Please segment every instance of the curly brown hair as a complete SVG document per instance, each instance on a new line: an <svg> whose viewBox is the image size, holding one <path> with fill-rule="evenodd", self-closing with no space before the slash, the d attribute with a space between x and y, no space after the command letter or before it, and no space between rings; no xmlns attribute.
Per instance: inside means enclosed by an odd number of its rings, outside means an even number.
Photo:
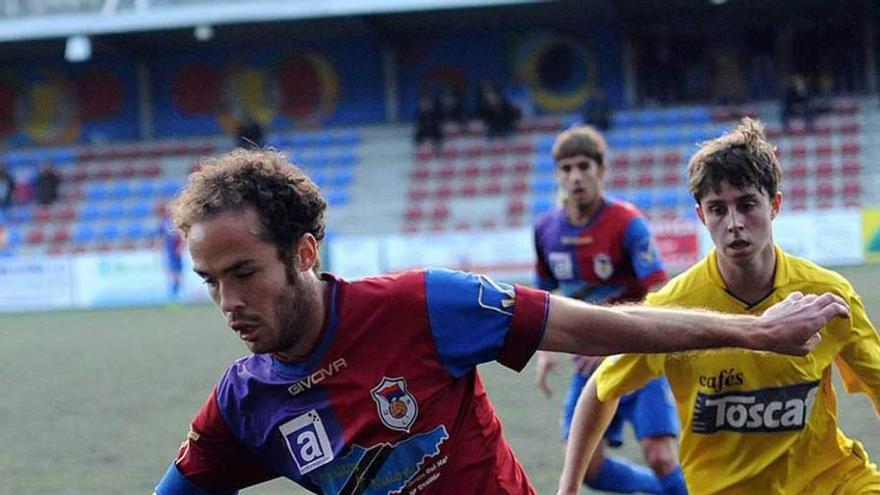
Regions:
<svg viewBox="0 0 880 495"><path fill-rule="evenodd" d="M555 161L579 155L583 155L593 159L598 165L604 165L604 159L607 152L607 145L601 133L594 128L588 125L580 125L568 129L559 134L554 143L552 149L552 156Z"/></svg>
<svg viewBox="0 0 880 495"><path fill-rule="evenodd" d="M700 149L689 159L688 172L688 186L697 203L710 191L718 191L722 182L726 182L740 190L752 186L773 198L777 193L782 177L782 170L774 146L768 142L764 132L764 126L759 120L751 118L743 118L735 129L715 139L702 143Z"/></svg>
<svg viewBox="0 0 880 495"><path fill-rule="evenodd" d="M200 161L194 172L190 174L188 184L171 205L171 215L175 226L186 238L193 224L224 212L254 208L263 227L260 238L276 245L283 260L291 260L294 244L304 233L311 233L319 242L324 236L323 214L326 208L326 203L315 183L306 176L301 169L292 164L284 154L271 149L249 150L239 148L225 154Z"/></svg>

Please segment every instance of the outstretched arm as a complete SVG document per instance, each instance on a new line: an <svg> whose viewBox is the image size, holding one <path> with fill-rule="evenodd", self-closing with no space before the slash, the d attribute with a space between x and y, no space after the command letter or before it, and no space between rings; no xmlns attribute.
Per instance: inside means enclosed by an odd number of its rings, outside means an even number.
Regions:
<svg viewBox="0 0 880 495"><path fill-rule="evenodd" d="M742 315L728 315L706 311L647 307L642 305L602 307L551 295L547 327L538 349L588 355L606 355L622 353L648 353L671 352L722 347L736 347L795 355L805 355L820 342L819 331L831 318L849 316L848 306L840 296L829 293L820 296L795 292L757 317Z"/></svg>
<svg viewBox="0 0 880 495"><path fill-rule="evenodd" d="M618 407L618 399L613 399L603 402L599 401L595 380L591 379L581 393L575 409L566 450L563 470L559 480L558 495L575 495L579 493L582 484L590 461Z"/></svg>

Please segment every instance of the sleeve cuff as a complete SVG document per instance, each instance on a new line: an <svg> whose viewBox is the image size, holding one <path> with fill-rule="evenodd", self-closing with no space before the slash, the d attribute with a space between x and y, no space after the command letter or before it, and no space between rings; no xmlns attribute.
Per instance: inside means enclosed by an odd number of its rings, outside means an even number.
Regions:
<svg viewBox="0 0 880 495"><path fill-rule="evenodd" d="M206 491L189 481L178 469L176 464L171 464L160 482L155 488L154 495L237 495L238 491L221 494Z"/></svg>
<svg viewBox="0 0 880 495"><path fill-rule="evenodd" d="M517 285L514 312L503 348L497 359L499 363L516 371L521 371L537 349L545 330L549 305L549 293L523 286Z"/></svg>

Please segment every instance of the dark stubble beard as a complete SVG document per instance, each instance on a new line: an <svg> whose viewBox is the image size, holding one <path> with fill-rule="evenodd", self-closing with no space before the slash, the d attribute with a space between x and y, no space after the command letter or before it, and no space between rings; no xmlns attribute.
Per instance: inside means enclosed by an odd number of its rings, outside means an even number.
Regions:
<svg viewBox="0 0 880 495"><path fill-rule="evenodd" d="M289 269L287 290L278 296L275 301L277 324L281 328L275 348L266 352L286 352L295 351L304 353L310 351L310 347L297 349L297 347L302 345L302 338L307 337L304 332L313 327L314 319L313 310L317 306L320 295L317 289L321 284L310 284L295 272Z"/></svg>

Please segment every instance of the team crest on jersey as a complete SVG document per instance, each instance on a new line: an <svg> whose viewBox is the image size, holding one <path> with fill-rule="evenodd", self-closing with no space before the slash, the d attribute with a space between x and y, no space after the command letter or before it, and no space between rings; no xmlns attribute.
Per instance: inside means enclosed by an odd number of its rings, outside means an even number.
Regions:
<svg viewBox="0 0 880 495"><path fill-rule="evenodd" d="M614 269L611 258L607 253L599 253L594 257L593 266L595 275L603 280L607 280L612 274Z"/></svg>
<svg viewBox="0 0 880 495"><path fill-rule="evenodd" d="M371 395L376 403L381 422L391 429L400 431L409 432L418 415L418 405L415 399L407 389L405 378L391 378L383 377L382 381L371 390Z"/></svg>

